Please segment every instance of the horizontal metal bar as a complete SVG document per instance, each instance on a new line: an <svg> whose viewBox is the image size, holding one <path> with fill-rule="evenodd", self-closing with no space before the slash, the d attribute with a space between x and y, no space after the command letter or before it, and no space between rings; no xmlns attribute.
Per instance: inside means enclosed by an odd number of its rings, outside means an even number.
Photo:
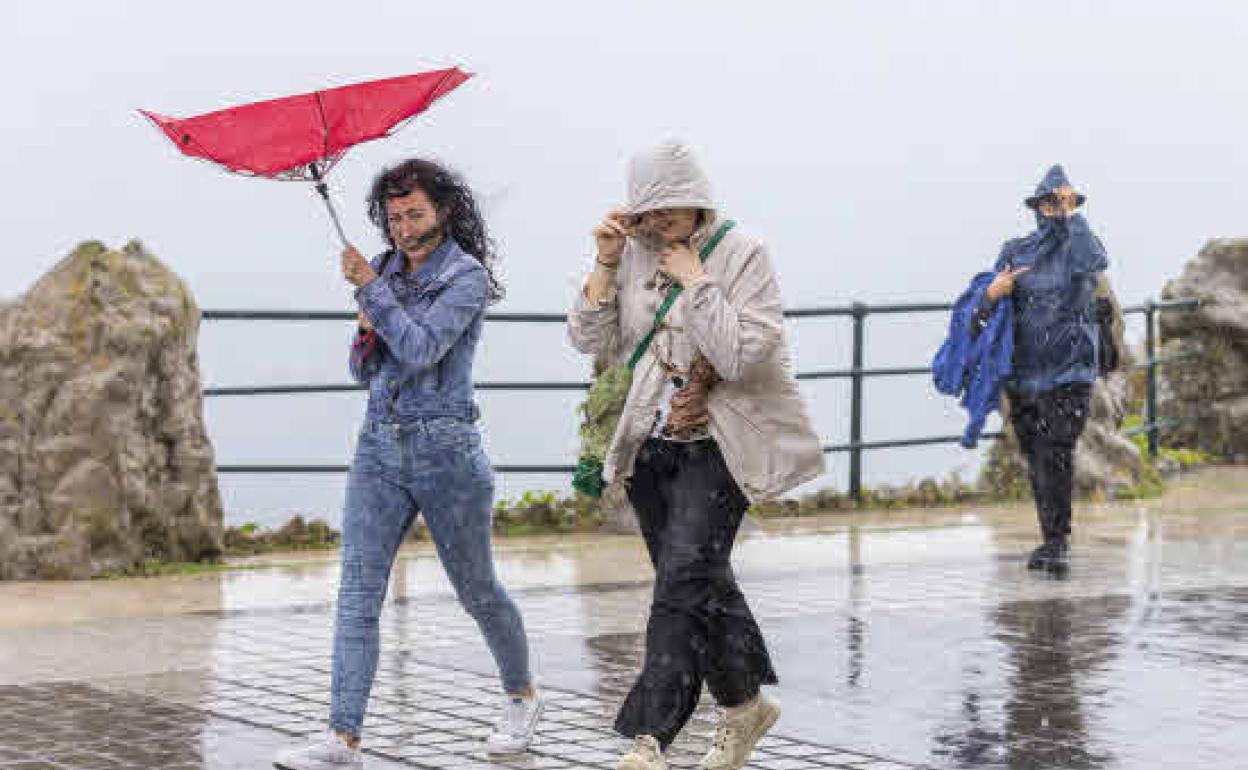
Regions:
<svg viewBox="0 0 1248 770"><path fill-rule="evenodd" d="M1183 299L1165 300L1151 302L1151 307L1155 310L1184 309L1192 309L1199 307L1200 301L1195 298L1181 298ZM1122 313L1143 313L1147 311L1150 303L1143 303L1141 304L1122 307Z"/></svg>
<svg viewBox="0 0 1248 770"><path fill-rule="evenodd" d="M825 453L847 452L856 449L865 450L916 446L951 443L960 443L962 436L958 435L938 436L909 439L904 439L838 444L830 444L823 447ZM999 438L1004 434L1000 432L982 433L980 439L994 439Z"/></svg>
<svg viewBox="0 0 1248 770"><path fill-rule="evenodd" d="M901 439L825 445L822 450L826 453L848 452L854 449L867 450L960 443L962 437L958 434L907 439ZM222 465L217 467L217 473L284 474L302 474L341 473L351 470L347 465ZM494 472L502 474L570 474L576 471L576 465L495 465ZM1123 436L1133 436L1153 429L1164 430L1193 421L1188 419L1163 421L1153 425L1142 425L1123 432ZM980 440L993 440L1001 438L1005 433L998 431L981 434Z"/></svg>
<svg viewBox="0 0 1248 770"><path fill-rule="evenodd" d="M903 367L881 368L854 370L855 369L821 370L796 374L796 380L812 380L846 378L852 377L856 372L865 377L927 374L931 372L930 366L921 367Z"/></svg>
<svg viewBox="0 0 1248 770"><path fill-rule="evenodd" d="M544 382L532 381L530 382L483 382L474 384L474 388L480 390L529 391L550 391L589 390L593 384L589 382Z"/></svg>
<svg viewBox="0 0 1248 770"><path fill-rule="evenodd" d="M202 320L219 321L354 321L358 318L356 312L338 311L237 310L202 310L201 315ZM510 313L487 313L486 320L493 322L528 323L566 323L569 317L565 314L508 312ZM784 315L791 318L837 316L852 316L852 308L827 308L801 309L785 311Z"/></svg>
<svg viewBox="0 0 1248 770"><path fill-rule="evenodd" d="M320 321L324 320L343 321L353 321L357 319L357 313L342 311L294 311L272 310L203 310L200 317L204 320L233 320L246 321L265 320L288 321Z"/></svg>
<svg viewBox="0 0 1248 770"><path fill-rule="evenodd" d="M213 387L203 389L203 396L238 396L306 394L362 391L368 389L365 385L350 383L340 384L305 384L265 386ZM560 382L520 381L518 382L481 382L474 385L474 389L486 391L496 390L505 391L586 391L592 386L589 382Z"/></svg>
<svg viewBox="0 0 1248 770"><path fill-rule="evenodd" d="M201 317L206 320L336 321L354 321L358 315L352 311L207 309L201 312ZM858 311L866 315L944 312L952 309L951 303L898 303L900 304L857 305ZM486 320L496 322L531 323L567 323L567 314L550 313L502 312L486 314ZM783 313L787 318L850 317L856 312L854 305L789 309ZM1199 306L1199 300L1191 298L1152 302L1152 308L1160 310L1193 308ZM1146 303L1122 307L1124 313L1143 313L1149 308Z"/></svg>
<svg viewBox="0 0 1248 770"><path fill-rule="evenodd" d="M217 473L242 474L310 474L341 473L350 471L350 465L287 465L250 464L218 465L216 469Z"/></svg>
<svg viewBox="0 0 1248 770"><path fill-rule="evenodd" d="M853 315L853 311L852 307L846 306L838 306L836 307L822 307L793 309L784 311L784 316L788 318L813 318L843 316L848 317Z"/></svg>
<svg viewBox="0 0 1248 770"><path fill-rule="evenodd" d="M1164 430L1195 421L1190 419L1177 419L1165 420L1150 424L1141 425L1123 432L1122 435L1128 437L1149 432L1154 429L1159 430Z"/></svg>
<svg viewBox="0 0 1248 770"><path fill-rule="evenodd" d="M229 386L205 388L202 393L206 397L229 396L280 395L351 392L367 390L365 385L350 383L331 384L301 384L266 386ZM589 382L521 381L476 382L474 389L486 391L587 391L593 384ZM931 367L865 369L860 372L866 377L928 374ZM853 369L808 372L795 375L800 380L813 380L847 378L853 375Z"/></svg>
<svg viewBox="0 0 1248 770"><path fill-rule="evenodd" d="M340 311L237 310L218 310L210 309L201 311L201 319L215 321L353 321L357 319L356 312ZM567 323L567 314L509 312L511 313L488 313L485 320L493 322L531 323ZM946 304L914 304L910 305L883 305L877 306L863 305L863 311L868 314L883 313L925 312L947 310L953 306ZM852 306L793 309L785 311L784 316L788 318L803 318L841 316L853 316L854 310Z"/></svg>
<svg viewBox="0 0 1248 770"><path fill-rule="evenodd" d="M1199 357L1199 353L1195 351L1185 351L1161 358L1146 360L1136 364L1131 368L1135 370L1146 369L1151 365L1155 365L1159 366L1178 361Z"/></svg>
<svg viewBox="0 0 1248 770"><path fill-rule="evenodd" d="M321 384L264 386L216 387L204 388L203 393L204 397L221 396L280 395L293 394L347 392L361 391L366 389L365 385L350 383L352 384Z"/></svg>
<svg viewBox="0 0 1248 770"><path fill-rule="evenodd" d="M497 465L492 467L496 473L509 474L520 474L524 473L539 474L572 474L577 470L577 465Z"/></svg>
<svg viewBox="0 0 1248 770"><path fill-rule="evenodd" d="M204 396L268 395L343 392L364 390L366 386L353 384L313 384L246 387L220 387L206 388L203 392ZM477 382L474 387L479 390L522 391L567 391L588 390L593 384L589 382L523 381ZM904 376L925 375L931 372L930 366L886 367L857 370L863 377ZM795 379L802 380L847 379L855 375L855 369L833 369L797 373ZM1196 352L1189 351L1158 359L1154 363L1161 365L1198 356ZM1143 369L1149 367L1149 361L1134 365L1133 369Z"/></svg>
<svg viewBox="0 0 1248 770"><path fill-rule="evenodd" d="M904 304L865 305L863 308L867 315L885 314L941 312L950 311L953 307L952 303L911 303Z"/></svg>
<svg viewBox="0 0 1248 770"><path fill-rule="evenodd" d="M568 316L564 314L522 313L486 313L486 320L494 322L529 323L556 323L563 324L567 322Z"/></svg>
<svg viewBox="0 0 1248 770"><path fill-rule="evenodd" d="M350 471L350 465L292 465L258 464L229 464L217 466L216 471L222 474L336 474ZM492 468L496 473L509 474L570 474L576 471L576 465L497 465Z"/></svg>
<svg viewBox="0 0 1248 770"><path fill-rule="evenodd" d="M205 320L226 320L249 321L263 320L276 321L356 321L357 312L340 311L236 310L202 310L201 317ZM487 313L485 320L499 322L553 323L567 323L567 314L531 313Z"/></svg>

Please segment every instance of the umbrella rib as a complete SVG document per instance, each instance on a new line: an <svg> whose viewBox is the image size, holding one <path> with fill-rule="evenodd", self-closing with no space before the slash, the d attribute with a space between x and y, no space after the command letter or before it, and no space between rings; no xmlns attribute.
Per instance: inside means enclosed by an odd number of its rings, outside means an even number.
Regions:
<svg viewBox="0 0 1248 770"><path fill-rule="evenodd" d="M322 138L323 144L322 157L326 159L329 155L329 129L322 99L321 91L315 91L314 95L322 127Z"/></svg>
<svg viewBox="0 0 1248 770"><path fill-rule="evenodd" d="M231 168L229 164L217 157L195 137L188 132L183 132L179 129L179 138L169 137L176 147L181 147L192 143L202 154L201 159L218 165L233 173L240 173ZM152 116L139 111L160 130L165 131L165 127Z"/></svg>
<svg viewBox="0 0 1248 770"><path fill-rule="evenodd" d="M384 132L384 136L393 136L432 108L433 104L447 94L454 90L454 87L443 90L447 83L458 71L458 67L447 70L432 91L432 95L427 106L419 112L397 122Z"/></svg>
<svg viewBox="0 0 1248 770"><path fill-rule="evenodd" d="M459 72L458 67L454 67L446 70L442 78L434 89L433 96L430 102L430 107L436 101L451 91L454 88L443 90L447 82L451 79L453 75Z"/></svg>

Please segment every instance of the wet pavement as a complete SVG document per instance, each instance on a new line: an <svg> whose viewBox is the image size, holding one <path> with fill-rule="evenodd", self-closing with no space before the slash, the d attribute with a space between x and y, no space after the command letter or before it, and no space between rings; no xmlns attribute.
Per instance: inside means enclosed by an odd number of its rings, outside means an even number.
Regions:
<svg viewBox="0 0 1248 770"><path fill-rule="evenodd" d="M776 660L785 713L750 765L768 770L834 768L1235 768L1248 750L1248 469L1217 469L1184 479L1163 501L1078 507L1072 571L1063 581L1028 573L1023 563L1035 536L1032 514L1024 508L867 515L764 524L744 537L734 563ZM332 557L307 563L192 578L0 586L0 768L265 768L276 749L324 729L335 569ZM364 736L370 767L541 768L612 767L625 743L609 731L614 711L637 668L650 588L643 547L633 537L537 539L500 547L500 570L525 614L549 704L533 753L491 764L479 749L497 706L492 664L471 620L460 611L431 551L416 547L399 562L382 622L383 652ZM674 749L676 766L691 767L706 746L717 713L707 701Z"/></svg>

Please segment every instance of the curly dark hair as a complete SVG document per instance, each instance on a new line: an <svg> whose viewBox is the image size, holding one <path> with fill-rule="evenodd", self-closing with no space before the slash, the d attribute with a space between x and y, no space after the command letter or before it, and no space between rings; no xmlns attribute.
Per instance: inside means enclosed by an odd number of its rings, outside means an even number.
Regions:
<svg viewBox="0 0 1248 770"><path fill-rule="evenodd" d="M413 158L383 170L375 179L366 200L369 219L379 228L391 248L396 248L388 227L386 201L406 196L418 189L425 193L445 220L446 234L484 266L488 275L488 298L492 305L504 297L504 289L495 272L497 257L494 240L490 237L483 217L470 188L458 174L430 160Z"/></svg>

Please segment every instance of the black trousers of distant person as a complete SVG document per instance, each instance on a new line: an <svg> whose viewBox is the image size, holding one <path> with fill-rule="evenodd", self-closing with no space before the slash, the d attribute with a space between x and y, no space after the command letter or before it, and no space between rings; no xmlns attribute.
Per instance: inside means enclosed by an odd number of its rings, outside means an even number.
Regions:
<svg viewBox="0 0 1248 770"><path fill-rule="evenodd" d="M1085 383L1072 383L1034 394L1009 394L1010 419L1027 463L1041 530L1046 542L1065 541L1071 533L1072 501L1074 482L1074 455L1076 443L1087 422L1092 385Z"/></svg>
<svg viewBox="0 0 1248 770"><path fill-rule="evenodd" d="M749 504L727 468L717 444L711 440L680 443L651 438L640 448L628 492L657 575L646 633L643 668L617 715L615 729L625 736L652 735L666 748L691 717L705 683L720 706L742 705L757 696L761 685L778 683L760 630L734 577L729 559L737 531Z"/></svg>

